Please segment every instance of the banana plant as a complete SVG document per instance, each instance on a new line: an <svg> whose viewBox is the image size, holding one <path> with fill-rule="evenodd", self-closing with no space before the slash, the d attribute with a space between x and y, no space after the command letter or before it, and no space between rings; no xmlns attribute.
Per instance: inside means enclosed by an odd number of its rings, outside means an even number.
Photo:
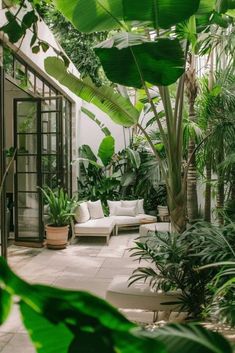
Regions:
<svg viewBox="0 0 235 353"><path fill-rule="evenodd" d="M188 47L185 42L182 46L179 40L170 36L164 36L163 30L167 29L171 33L171 27L180 22L187 20L196 13L200 15L212 12L214 8L214 2L194 0L186 3L182 0L178 0L167 4L162 0L149 1L144 3L139 1L134 3L127 0L99 2L90 1L86 2L77 0L70 2L56 0L55 5L74 25L80 31L89 32L101 30L119 30L107 41L100 44L95 50L101 62L108 79L113 82L124 86L144 89L146 96L154 114L166 153L167 169L163 164L159 154L146 131L139 123L139 111L132 106L133 119L127 119L123 116L118 122L123 125L128 124L137 126L148 140L162 170L162 174L166 184L168 193L168 203L170 211L172 224L176 231L181 232L186 228L186 213L185 193L186 177L182 177L182 114L184 85L185 58ZM75 80L59 58L48 58L45 63L46 71L57 79L78 94L82 91L75 86ZM149 86L157 86L161 97L165 112L166 128L164 127L151 97ZM168 87L179 79L179 83L174 107L172 103ZM81 96L93 103L91 96ZM133 21L138 28L135 30L132 25ZM104 91L106 86L98 89ZM128 98L125 104L130 104ZM86 83L82 83L84 88Z"/></svg>

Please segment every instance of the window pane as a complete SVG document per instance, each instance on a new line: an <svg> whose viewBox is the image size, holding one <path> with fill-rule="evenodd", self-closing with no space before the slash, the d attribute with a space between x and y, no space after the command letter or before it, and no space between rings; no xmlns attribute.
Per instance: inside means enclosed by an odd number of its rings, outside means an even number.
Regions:
<svg viewBox="0 0 235 353"><path fill-rule="evenodd" d="M39 209L38 194L24 193L19 193L17 194L18 200L18 223L19 237L33 237L38 238L39 230Z"/></svg>
<svg viewBox="0 0 235 353"><path fill-rule="evenodd" d="M20 133L33 133L37 132L37 107L35 103L33 102L18 102L17 109L17 132Z"/></svg>
<svg viewBox="0 0 235 353"><path fill-rule="evenodd" d="M17 167L17 171L20 172L37 172L37 157L35 156L29 156L25 155L25 156L18 155L17 162L18 160Z"/></svg>
<svg viewBox="0 0 235 353"><path fill-rule="evenodd" d="M33 192L37 191L37 176L36 172L35 174L30 173L26 174L19 174L18 172L17 176L18 186L18 191L28 191Z"/></svg>

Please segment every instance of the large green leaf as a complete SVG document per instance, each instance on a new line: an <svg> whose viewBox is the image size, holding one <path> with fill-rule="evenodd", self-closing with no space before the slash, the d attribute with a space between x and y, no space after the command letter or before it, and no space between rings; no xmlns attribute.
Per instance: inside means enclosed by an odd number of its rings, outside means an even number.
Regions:
<svg viewBox="0 0 235 353"><path fill-rule="evenodd" d="M184 73L184 55L178 39L160 39L155 42L141 42L143 44L128 46L128 41L125 35L121 34L112 39L112 47L110 47L110 42L105 42L94 50L100 59L107 77L113 82L126 86L140 88L143 86L142 79L145 81L155 85L166 86L175 82ZM117 43L120 43L120 37L123 37L123 48L120 50L116 47ZM129 36L133 41L133 35ZM142 39L138 37L139 43Z"/></svg>
<svg viewBox="0 0 235 353"><path fill-rule="evenodd" d="M119 22L123 20L123 11L122 0L111 0L113 1L105 0L54 0L54 2L59 11L61 11L65 17L69 19L78 30L82 32L91 32L109 30L116 29L121 27L121 23Z"/></svg>
<svg viewBox="0 0 235 353"><path fill-rule="evenodd" d="M12 307L12 298L10 294L6 291L4 289L0 288L0 325L2 325L6 320L7 319Z"/></svg>
<svg viewBox="0 0 235 353"><path fill-rule="evenodd" d="M102 141L99 147L98 154L98 155L105 167L106 166L110 163L115 152L115 141L113 137L111 136L106 136Z"/></svg>
<svg viewBox="0 0 235 353"><path fill-rule="evenodd" d="M129 321L114 308L104 301L89 294L84 292L71 291L54 288L48 286L34 285L29 284L21 279L11 271L3 259L0 257L0 285L5 288L9 295L16 296L20 301L20 308L24 324L29 332L38 353L91 353L95 352L110 353L147 353L152 352L167 353L162 343L154 339L147 337L138 337L130 331L136 326Z"/></svg>
<svg viewBox="0 0 235 353"><path fill-rule="evenodd" d="M164 343L169 353L210 353L232 353L232 348L230 344L224 337L219 334L215 332L209 331L202 327L198 325L191 324L185 325L172 324L163 327L153 332L153 336L157 339Z"/></svg>
<svg viewBox="0 0 235 353"><path fill-rule="evenodd" d="M82 145L79 149L79 154L81 158L84 158L92 161L97 162L97 159L94 153L89 145L83 144L85 145Z"/></svg>
<svg viewBox="0 0 235 353"><path fill-rule="evenodd" d="M61 353L65 353L69 352L69 347L72 343L74 337L73 333L69 330L63 322L59 323L60 324L51 322L44 316L34 310L24 302L20 302L20 308L23 322L29 333L32 341L35 342L38 353L50 353L54 352Z"/></svg>
<svg viewBox="0 0 235 353"><path fill-rule="evenodd" d="M169 28L174 25L182 21L187 19L195 13L198 9L199 4L200 0L191 0L189 1L181 0L131 0L123 0L124 8L124 15L126 20L141 21L150 21L154 28Z"/></svg>
<svg viewBox="0 0 235 353"><path fill-rule="evenodd" d="M114 92L112 88L104 86L98 87L93 84L90 79L81 80L72 74L68 72L63 60L56 57L48 57L45 61L45 69L47 73L59 81L63 85L70 89L74 93L78 96L86 101L95 105L108 115L114 122L123 126L129 127L136 124L138 120L139 114L138 110L134 108L134 107L129 100L119 94Z"/></svg>
<svg viewBox="0 0 235 353"><path fill-rule="evenodd" d="M132 21L139 22L148 22L151 27L158 28L169 28L177 23L187 19L197 11L200 0L191 0L189 1L181 0L101 0L54 0L57 7L74 25L77 29L83 32L91 32L116 29L122 27L124 21L128 23Z"/></svg>
<svg viewBox="0 0 235 353"><path fill-rule="evenodd" d="M139 152L128 147L126 150L127 154L128 157L130 161L133 168L138 169L140 167L141 163L140 153Z"/></svg>

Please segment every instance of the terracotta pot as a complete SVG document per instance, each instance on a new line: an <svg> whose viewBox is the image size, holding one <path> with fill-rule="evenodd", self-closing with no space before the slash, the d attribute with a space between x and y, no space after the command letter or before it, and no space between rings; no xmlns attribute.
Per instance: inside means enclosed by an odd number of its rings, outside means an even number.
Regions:
<svg viewBox="0 0 235 353"><path fill-rule="evenodd" d="M68 234L69 226L58 227L54 227L49 225L46 225L46 239L47 239L46 243L48 248L51 249L62 249L66 248L68 240Z"/></svg>

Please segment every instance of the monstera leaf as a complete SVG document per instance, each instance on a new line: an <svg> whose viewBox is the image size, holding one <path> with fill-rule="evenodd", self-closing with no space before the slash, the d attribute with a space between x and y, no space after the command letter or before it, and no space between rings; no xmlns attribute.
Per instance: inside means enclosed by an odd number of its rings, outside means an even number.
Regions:
<svg viewBox="0 0 235 353"><path fill-rule="evenodd" d="M148 22L152 28L169 28L177 23L187 19L197 11L200 1L201 0L192 0L188 1L182 0L103 0L55 0L55 4L59 10L72 22L77 29L83 32L91 32L116 29L119 28L126 28L125 23L133 21Z"/></svg>
<svg viewBox="0 0 235 353"><path fill-rule="evenodd" d="M63 60L56 57L48 57L44 63L46 72L59 81L63 85L69 89L79 97L86 101L95 105L108 115L114 122L125 127L129 127L136 124L138 120L139 114L138 110L134 107L128 99L115 92L112 88L106 86L98 87L93 84L90 79L81 80L72 74L68 72Z"/></svg>
<svg viewBox="0 0 235 353"><path fill-rule="evenodd" d="M118 34L110 40L104 42L94 49L100 59L107 77L113 82L126 86L141 88L143 84L142 80L158 86L166 86L175 82L184 73L184 55L178 39L160 39L155 42L147 42L137 35L130 34L124 33L126 34Z"/></svg>

